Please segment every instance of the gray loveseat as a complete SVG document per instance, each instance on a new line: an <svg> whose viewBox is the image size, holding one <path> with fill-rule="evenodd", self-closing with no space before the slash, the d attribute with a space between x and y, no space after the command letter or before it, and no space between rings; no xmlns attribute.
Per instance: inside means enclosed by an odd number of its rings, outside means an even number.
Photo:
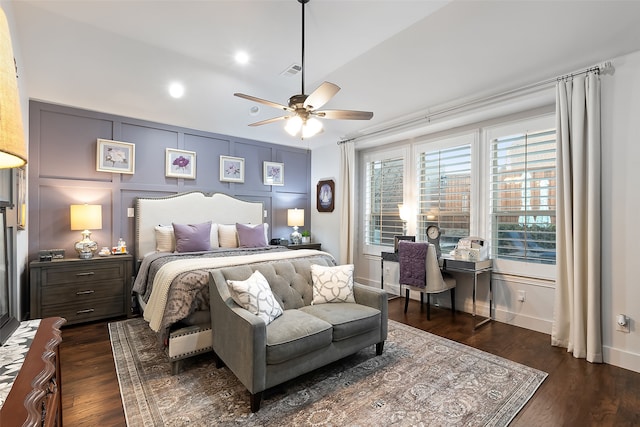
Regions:
<svg viewBox="0 0 640 427"><path fill-rule="evenodd" d="M286 260L269 263L254 264L217 269L210 273L210 291L213 337L213 347L219 367L226 365L251 393L251 412L259 410L263 391L303 374L354 353L370 345L375 345L377 355L382 354L387 332L388 314L386 293L382 290L354 283L355 303L343 302L311 305L313 291L311 273L311 263L331 266L327 260L318 258L313 260ZM275 297L284 310L283 314L267 325L262 319L246 310L233 301L226 280L247 280L256 269L267 279Z"/></svg>

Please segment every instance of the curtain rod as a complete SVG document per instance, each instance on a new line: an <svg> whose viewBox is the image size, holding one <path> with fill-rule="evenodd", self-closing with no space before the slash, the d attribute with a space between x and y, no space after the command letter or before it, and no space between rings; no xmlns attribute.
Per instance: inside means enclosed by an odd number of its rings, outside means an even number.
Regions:
<svg viewBox="0 0 640 427"><path fill-rule="evenodd" d="M417 118L413 119L364 134L338 141L338 145L348 142L355 141L362 138L379 134L403 127L408 126L424 121L430 122L433 117L447 114L455 111L462 110L468 107L492 101L522 92L546 86L564 79L570 79L576 76L596 71L601 74L613 74L615 70L611 61L606 61L587 68L524 86L506 91L496 94L474 99L467 102L450 107L444 108Z"/></svg>

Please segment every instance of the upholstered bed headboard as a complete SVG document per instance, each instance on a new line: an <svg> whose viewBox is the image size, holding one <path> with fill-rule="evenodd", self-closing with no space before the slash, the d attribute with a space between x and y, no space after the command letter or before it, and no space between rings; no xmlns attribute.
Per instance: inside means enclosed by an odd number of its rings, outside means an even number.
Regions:
<svg viewBox="0 0 640 427"><path fill-rule="evenodd" d="M146 254L155 251L156 241L154 228L158 225L169 225L173 223L192 224L209 221L220 224L233 224L237 223L254 224L263 223L263 202L251 202L243 201L222 193L216 193L208 195L202 192L195 191L164 197L154 198L140 197L136 199L135 208L135 221L136 225L135 244L136 257L139 261Z"/></svg>

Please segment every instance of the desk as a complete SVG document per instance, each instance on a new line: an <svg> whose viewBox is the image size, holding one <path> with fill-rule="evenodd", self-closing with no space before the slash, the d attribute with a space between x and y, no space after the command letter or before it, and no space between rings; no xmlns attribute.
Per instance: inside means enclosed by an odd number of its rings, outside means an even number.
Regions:
<svg viewBox="0 0 640 427"><path fill-rule="evenodd" d="M489 273L489 317L474 325L475 329L493 320L492 279L491 281L492 263L491 259L479 261L470 261L455 259L450 256L443 255L439 260L442 271L473 274L473 281L472 304L473 305L472 316L475 318L477 314L476 306L477 288L478 276L484 273ZM384 289L384 261L399 262L398 254L394 252L381 252L381 288Z"/></svg>

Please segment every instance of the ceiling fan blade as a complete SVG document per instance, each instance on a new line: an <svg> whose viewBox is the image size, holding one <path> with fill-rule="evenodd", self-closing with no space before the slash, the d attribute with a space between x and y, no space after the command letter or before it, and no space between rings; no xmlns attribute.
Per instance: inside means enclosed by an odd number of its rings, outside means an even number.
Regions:
<svg viewBox="0 0 640 427"><path fill-rule="evenodd" d="M287 119L291 116L280 116L282 117L277 117L269 119L264 120L250 124L248 125L253 127L267 124L283 120Z"/></svg>
<svg viewBox="0 0 640 427"><path fill-rule="evenodd" d="M252 96L240 93L234 93L234 97L235 96L246 99L252 101L260 103L276 108L288 111L293 111L290 107L270 101L259 98Z"/></svg>
<svg viewBox="0 0 640 427"><path fill-rule="evenodd" d="M313 110L321 107L329 101L340 89L340 87L332 83L325 81L315 90L307 97L303 105L305 108L309 107Z"/></svg>
<svg viewBox="0 0 640 427"><path fill-rule="evenodd" d="M328 119L356 120L370 120L373 116L373 112L362 111L348 110L323 110L321 111L316 111L312 113L318 117Z"/></svg>

